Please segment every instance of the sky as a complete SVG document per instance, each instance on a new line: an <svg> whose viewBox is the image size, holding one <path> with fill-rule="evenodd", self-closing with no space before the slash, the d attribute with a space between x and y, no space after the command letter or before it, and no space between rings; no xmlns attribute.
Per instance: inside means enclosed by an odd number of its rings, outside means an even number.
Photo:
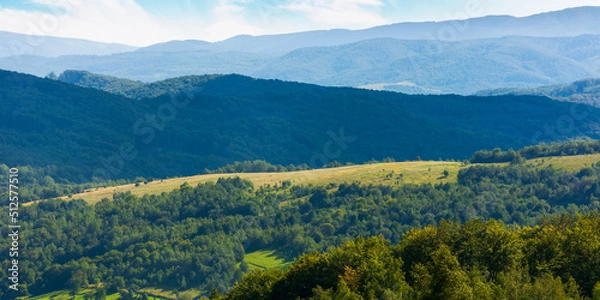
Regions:
<svg viewBox="0 0 600 300"><path fill-rule="evenodd" d="M394 23L416 21L437 21L478 17L489 15L505 15L522 16L580 6L600 6L600 0L388 0L168 0L0 0L0 30L28 34L79 38L97 41L143 46L171 40L197 39L213 42L223 40L240 34L261 35L336 28L359 29Z"/></svg>

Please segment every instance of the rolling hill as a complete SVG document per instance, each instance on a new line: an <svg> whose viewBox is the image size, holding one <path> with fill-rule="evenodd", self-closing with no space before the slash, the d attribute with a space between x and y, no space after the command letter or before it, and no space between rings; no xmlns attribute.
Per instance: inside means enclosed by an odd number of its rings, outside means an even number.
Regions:
<svg viewBox="0 0 600 300"><path fill-rule="evenodd" d="M532 88L511 88L479 91L474 95L483 96L512 95L530 95L545 96L557 100L588 104L596 107L600 106L600 79L586 79L567 84L555 85Z"/></svg>
<svg viewBox="0 0 600 300"><path fill-rule="evenodd" d="M165 192L170 192L186 184L193 186L208 182L215 182L220 178L232 178L239 177L252 182L255 187L266 186L281 186L283 182L289 181L291 185L305 185L326 186L332 183L337 184L357 182L365 184L397 186L408 184L443 184L456 181L459 170L469 167L460 162L438 161L411 161L409 162L401 162L366 164L292 172L252 173L209 174L156 180L142 184L131 184L93 189L66 197L60 197L65 200L72 199L82 199L91 204L96 203L104 198L111 199L115 193L122 193L129 192L139 197L146 195L158 195ZM538 158L529 160L527 164L538 168L550 167L571 172L576 172L600 161L600 154ZM448 176L444 175L444 171L448 171Z"/></svg>
<svg viewBox="0 0 600 300"><path fill-rule="evenodd" d="M48 79L4 71L0 75L0 127L3 163L8 165L55 166L63 178L83 182L102 179L133 178L139 176L160 178L199 174L206 168L212 169L236 161L260 159L282 165L306 163L315 168L333 161L358 163L390 156L400 161L414 159L418 156L428 161L443 158L466 159L479 149L518 148L527 145L579 137L599 138L600 110L588 106L578 107L576 116L571 116L572 126L548 132L573 112L570 104L541 97L519 96L484 97L442 96L416 96L359 89L326 87L273 80L262 80L236 75L186 77L153 84L153 91L175 93L193 88L190 93L176 97L165 95L137 100L93 89L87 89ZM586 114L580 119L582 108Z"/></svg>

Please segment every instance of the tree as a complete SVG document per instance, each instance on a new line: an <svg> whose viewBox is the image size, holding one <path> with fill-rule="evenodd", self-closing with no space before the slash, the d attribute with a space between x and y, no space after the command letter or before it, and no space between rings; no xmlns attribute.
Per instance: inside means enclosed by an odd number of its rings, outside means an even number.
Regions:
<svg viewBox="0 0 600 300"><path fill-rule="evenodd" d="M82 288L86 287L88 284L87 280L87 276L80 270L76 270L73 274L71 278L69 280L67 284L70 291L70 294L74 296L80 292Z"/></svg>
<svg viewBox="0 0 600 300"><path fill-rule="evenodd" d="M97 287L94 293L94 300L105 300L107 295L106 294L106 289L103 287Z"/></svg>

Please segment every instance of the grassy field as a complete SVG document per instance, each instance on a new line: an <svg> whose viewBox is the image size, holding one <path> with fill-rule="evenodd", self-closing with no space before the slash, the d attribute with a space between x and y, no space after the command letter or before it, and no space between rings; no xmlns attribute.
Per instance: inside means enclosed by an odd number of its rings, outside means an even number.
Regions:
<svg viewBox="0 0 600 300"><path fill-rule="evenodd" d="M145 194L159 194L163 192L169 192L186 182L193 186L206 182L215 181L219 178L237 176L252 181L255 186L268 185L278 185L282 182L288 180L295 184L301 184L326 185L332 182L338 183L359 181L365 183L397 185L411 183L442 183L456 181L456 176L461 166L461 162L420 161L415 162L401 162L357 165L334 168L292 172L268 173L250 173L216 174L201 175L168 179L158 180L137 186L131 184L114 187L101 188L72 196L72 199L83 199L90 203L95 203L104 198L112 199L113 193L130 191L135 195L141 196ZM447 177L442 174L446 170L450 173Z"/></svg>
<svg viewBox="0 0 600 300"><path fill-rule="evenodd" d="M250 269L258 268L263 269L270 269L274 268L281 269L286 268L291 262L284 259L277 255L276 251L270 250L262 250L248 253L244 256L244 260L250 267Z"/></svg>
<svg viewBox="0 0 600 300"><path fill-rule="evenodd" d="M202 293L196 289L192 289L185 291L179 292L178 296L173 292L160 289L156 288L145 288L138 291L141 293L147 293L149 300L176 299L192 299L199 296ZM43 300L84 300L86 294L95 292L93 289L84 289L74 296L74 297L70 295L68 290L62 290L38 296L27 298L20 298L20 299ZM113 294L107 295L106 300L117 300L120 296L118 292Z"/></svg>
<svg viewBox="0 0 600 300"><path fill-rule="evenodd" d="M90 289L85 289L80 291L76 296L71 296L68 290L62 290L38 296L27 298L19 298L21 299L44 300L72 300L70 299L79 300L85 300L85 295L89 293L93 293L94 290ZM115 293L110 295L107 295L106 300L115 300L119 298L119 293ZM152 299L154 298L149 298Z"/></svg>
<svg viewBox="0 0 600 300"><path fill-rule="evenodd" d="M139 290L140 292L148 294L150 299L153 299L153 296L161 298L154 298L157 299L193 299L201 295L201 291L197 289L192 289L180 292L176 295L173 291L156 288L144 288Z"/></svg>
<svg viewBox="0 0 600 300"><path fill-rule="evenodd" d="M113 193L129 191L138 196L146 194L159 194L163 192L169 192L186 182L193 186L207 182L213 182L222 177L233 177L237 176L252 181L255 186L268 185L278 185L289 179L293 185L300 184L326 185L330 183L338 183L359 181L364 184L381 184L392 185L429 183L434 184L438 183L455 182L457 177L458 171L466 166L459 162L429 161L414 161L412 162L399 162L357 165L334 168L292 172L272 173L253 173L211 174L158 180L137 186L131 184L114 187L101 188L72 196L72 199L83 199L89 203L95 203L104 198L112 199ZM600 161L600 154L589 155L539 158L530 160L527 163L540 168L549 166L570 171L575 171ZM448 176L443 175L444 171L448 171Z"/></svg>
<svg viewBox="0 0 600 300"><path fill-rule="evenodd" d="M571 172L579 170L586 167L589 167L593 164L600 162L600 154L595 154L591 155L570 156L556 157L550 157L534 159L527 162L539 168L551 166L555 168L560 169Z"/></svg>

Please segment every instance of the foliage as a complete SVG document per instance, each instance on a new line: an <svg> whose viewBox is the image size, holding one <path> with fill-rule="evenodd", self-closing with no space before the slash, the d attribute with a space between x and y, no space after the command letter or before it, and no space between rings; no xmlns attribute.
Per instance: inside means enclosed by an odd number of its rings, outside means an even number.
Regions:
<svg viewBox="0 0 600 300"><path fill-rule="evenodd" d="M485 150L481 150L474 153L470 160L471 163L491 163L514 162L520 162L520 158L530 159L535 158L555 156L570 156L592 154L600 153L600 141L596 140L574 140L576 141L556 142L549 144L542 143L537 145L527 146L517 151L510 149L507 151L503 151L499 148L496 148L491 151Z"/></svg>
<svg viewBox="0 0 600 300"><path fill-rule="evenodd" d="M545 86L533 88L511 88L490 90L477 92L476 95L482 96L505 95L533 95L544 96L561 101L566 101L586 104L598 107L600 106L600 79L589 78L589 79L580 80L569 84L564 84Z"/></svg>
<svg viewBox="0 0 600 300"><path fill-rule="evenodd" d="M600 266L600 242L600 213L574 216L565 215L550 219L535 227L508 227L499 221L468 221L464 224L443 222L439 225L408 231L398 245L390 245L381 237L355 239L323 253L313 253L302 255L284 272L276 271L277 276L271 276L267 284L257 283L256 278L274 273L258 271L245 275L223 299L439 299L582 299L596 294L600 275L597 271ZM552 255L540 255L548 250L544 242L550 239L556 242ZM546 264L559 260L561 265L556 268L544 269ZM576 239L584 237L584 241L573 244ZM588 261L582 265L582 258Z"/></svg>
<svg viewBox="0 0 600 300"><path fill-rule="evenodd" d="M527 273L536 278L544 272L551 272L566 284L572 276L585 295L590 295L598 275L594 268L600 269L590 257L596 257L597 236L588 234L588 230L595 230L592 223L575 230L578 218L542 222L543 230L506 231L501 222L470 221L497 219L509 224L536 225L550 215L585 213L600 210L600 165L572 173L551 168L537 168L526 165L507 166L473 166L460 172L458 183L391 186L353 183L328 186L279 186L254 188L251 182L237 178L221 179L194 187L184 184L170 193L140 197L127 193L89 205L80 200L65 201L51 200L20 208L19 217L23 230L21 255L28 258L20 266L24 292L39 294L58 289L77 289L89 284L105 283L109 294L123 288L157 286L173 289L227 290L244 275L244 254L266 249L276 249L288 259L304 253L326 250L360 236L381 236L395 244L410 243L402 247L403 277L413 285L415 276L422 279L423 286L452 274L462 281L448 284L459 294L474 292L486 294L486 280L499 281L506 272L524 267L515 260L536 266ZM389 261L384 257L353 258L340 251L341 261L352 262L351 270L324 260L318 255L303 258L304 268L289 267L296 272L293 276L275 272L267 277L257 276L256 281L273 282L281 276L288 278L272 288L290 296L288 287L306 298L320 285L323 297L348 290L363 297L372 293L380 297L398 294L404 288L401 281L398 286L381 288L367 285L371 279L378 282L390 277L367 268L384 262L365 263L371 259L386 259L385 265L400 263ZM292 289L296 280L315 269L324 268L347 279L343 285L334 276L322 277L309 276L315 285ZM454 259L440 248L443 243L467 273L434 273L427 263L454 268ZM357 242L340 248L382 247L380 242ZM555 224L552 230L572 227L561 235L553 233L546 224ZM429 226L415 234L410 229L439 223L439 230ZM469 222L461 227L443 219ZM10 261L2 260L2 270L8 270ZM434 298L438 291L420 293ZM7 228L6 219L0 219L0 227ZM469 288L463 291L461 282L468 282ZM516 235L537 238L519 240ZM7 244L0 248L0 252L8 252ZM476 272L485 274L485 281L479 277ZM565 261L566 250L572 257ZM420 269L406 269L418 265Z"/></svg>
<svg viewBox="0 0 600 300"><path fill-rule="evenodd" d="M348 88L334 88L271 80L258 80L237 75L193 76L172 79L142 86L139 95L160 96L135 100L92 89L86 89L55 81L0 70L0 143L3 163L9 166L56 167L54 180L64 179L75 183L96 182L123 179L131 180L139 176L158 178L196 174L239 161L268 160L272 165L308 165L315 168L390 157L399 161L419 157L423 159L465 159L477 150L491 147L518 148L527 145L544 127L571 112L571 105L543 98L506 96L486 98L450 95L436 96L415 96ZM581 136L600 137L594 127L600 120L600 110L582 106L588 117L576 123L574 130L545 136L539 141L555 141Z"/></svg>
<svg viewBox="0 0 600 300"><path fill-rule="evenodd" d="M207 174L239 173L248 173L271 172L283 172L294 171L307 170L312 169L307 164L303 164L299 166L296 166L292 164L288 165L289 166L275 165L271 164L263 160L255 160L253 161L234 162L233 164L228 164L223 167L218 168L214 170L205 170L204 173Z"/></svg>

